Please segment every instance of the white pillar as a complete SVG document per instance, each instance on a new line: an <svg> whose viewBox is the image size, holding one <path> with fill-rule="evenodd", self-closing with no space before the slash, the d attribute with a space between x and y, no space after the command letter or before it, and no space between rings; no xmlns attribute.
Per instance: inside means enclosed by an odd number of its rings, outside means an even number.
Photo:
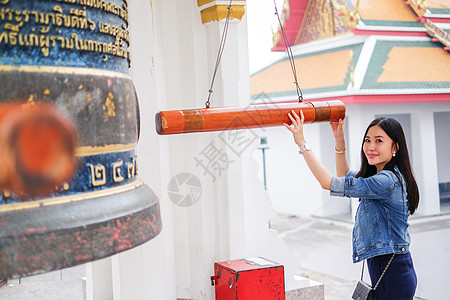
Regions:
<svg viewBox="0 0 450 300"><path fill-rule="evenodd" d="M274 215L270 201L257 175L258 165L251 156L259 141L257 132L251 130L188 134L172 136L157 136L154 126L154 115L158 110L183 109L204 107L223 30L224 21L212 21L204 25L201 20L201 13L195 1L158 0L149 2L130 2L130 31L132 39L132 67L131 74L135 84L141 108L141 136L138 146L139 177L154 190L160 201L163 226L163 231L155 238L144 245L120 254L114 258L109 269L97 273L92 277L106 276L111 277L111 299L214 299L214 290L209 281L214 272L214 262L257 256L273 260L285 265L286 289L294 287L293 272L297 266L284 242L279 238L277 233L269 229L269 221ZM222 59L214 85L211 106L247 106L250 102L246 19L234 20L230 22L227 39ZM187 173L197 178L201 184L201 195L196 203L186 206L174 204L170 191L171 180L183 173ZM209 163L204 155L209 150L214 150L219 158L205 168L200 165ZM180 185L179 195L193 192L189 185ZM105 284L95 289L107 289Z"/></svg>
<svg viewBox="0 0 450 300"><path fill-rule="evenodd" d="M413 138L412 156L413 170L419 187L420 197L419 207L418 208L417 213L427 215L439 214L440 210L437 161L435 136L434 119L433 110L421 110L423 111L413 113L411 117L412 125Z"/></svg>
<svg viewBox="0 0 450 300"><path fill-rule="evenodd" d="M112 279L111 268L111 258L107 258L90 263L86 263L86 300L108 300L113 299Z"/></svg>
<svg viewBox="0 0 450 300"><path fill-rule="evenodd" d="M88 299L97 300L115 300L176 299L173 237L172 224L171 203L164 199L162 189L163 177L167 177L167 166L162 161L166 145L160 139L155 130L154 115L159 109L159 103L164 99L165 91L164 73L165 67L163 63L164 51L161 45L161 21L163 15L161 6L169 2L175 5L175 1L130 1L129 5L132 63L130 73L136 89L140 106L141 126L141 134L137 148L139 176L158 196L160 203L163 228L161 233L153 239L142 245L104 260L97 261L86 265ZM167 16L172 16L168 10Z"/></svg>
<svg viewBox="0 0 450 300"><path fill-rule="evenodd" d="M222 209L213 211L215 227L219 235L214 237L216 252L211 262L210 271L213 262L230 259L239 259L248 257L259 256L279 262L285 266L286 282L286 290L294 289L296 284L294 280L293 273L297 266L289 250L277 233L269 229L269 220L275 216L273 208L262 181L258 179L258 164L252 156L258 145L262 129L233 130L216 133L211 135L211 139L224 151L230 163L227 169L211 188L216 192L212 200L215 207ZM248 44L246 20L246 14L241 21L233 19L229 24L228 33L221 63L216 76L211 103L211 107L224 106L240 106L244 108L250 104L248 57ZM224 20L205 23L206 31L209 82L212 77L220 42L225 24ZM217 256L217 248L223 255Z"/></svg>
<svg viewBox="0 0 450 300"><path fill-rule="evenodd" d="M350 169L359 170L361 163L361 155L360 157L361 146L365 130L368 124L373 118L373 113L369 114L367 112L362 105L348 105L347 108L347 113L346 126L348 129L348 149L347 147ZM352 198L351 203L352 219L353 221L360 201L356 198Z"/></svg>
<svg viewBox="0 0 450 300"><path fill-rule="evenodd" d="M246 249L245 233L246 229L244 209L241 159L227 148L226 139L221 133L200 133L171 136L159 138L168 143L168 151L161 157L169 171L168 177L163 179L163 187L168 185L171 179L182 173L188 173L198 178L201 184L201 195L197 203L184 207L172 204L177 297L188 299L214 299L214 288L210 283L210 276L214 275L214 262L226 260L232 257L242 257ZM166 86L166 102L161 104L161 109L183 109L204 107L206 101L225 21L202 25L198 8L190 3L173 2L162 5L164 11L174 14L172 19L161 20L163 25L164 59ZM249 99L248 64L240 56L246 54L247 46L245 24L235 21L230 22L224 51L213 89L213 94L210 100L212 107L236 105ZM162 199L171 201L167 194L162 193Z"/></svg>

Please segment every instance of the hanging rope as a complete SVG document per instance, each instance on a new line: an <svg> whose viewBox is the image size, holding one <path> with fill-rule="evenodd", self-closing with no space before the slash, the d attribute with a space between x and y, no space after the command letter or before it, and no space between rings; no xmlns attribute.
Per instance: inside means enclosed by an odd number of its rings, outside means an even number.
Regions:
<svg viewBox="0 0 450 300"><path fill-rule="evenodd" d="M228 10L222 35L219 47L218 55L216 61L216 62L210 87L207 101L205 103L206 108L210 108L210 101L211 95L213 91L213 87L215 79L221 59L225 46L226 39L227 37L230 18L231 6L233 0L230 0L229 6L227 8Z"/></svg>
<svg viewBox="0 0 450 300"><path fill-rule="evenodd" d="M296 86L296 90L299 102L302 102L303 98L302 92L299 86L295 64L295 63L292 51L288 40L283 27L277 8L275 0L274 1L275 9L275 13L277 16L282 35L286 48L286 53L287 53L291 68L293 73L294 79L294 83Z"/></svg>

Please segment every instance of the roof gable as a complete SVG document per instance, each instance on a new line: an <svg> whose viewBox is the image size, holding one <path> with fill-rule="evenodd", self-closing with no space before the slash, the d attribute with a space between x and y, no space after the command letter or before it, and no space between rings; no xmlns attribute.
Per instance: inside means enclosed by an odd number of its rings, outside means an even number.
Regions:
<svg viewBox="0 0 450 300"><path fill-rule="evenodd" d="M339 15L339 11L335 9L331 2L326 0L321 0L319 1L309 1L305 15L302 21L301 27L299 28L295 42L296 45L310 42L326 38L338 36L344 34L349 33L350 29L345 25L343 20Z"/></svg>

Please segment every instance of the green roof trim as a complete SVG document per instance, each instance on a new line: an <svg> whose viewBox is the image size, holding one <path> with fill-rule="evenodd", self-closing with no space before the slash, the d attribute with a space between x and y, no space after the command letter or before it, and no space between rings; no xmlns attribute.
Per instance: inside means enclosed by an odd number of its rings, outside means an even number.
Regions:
<svg viewBox="0 0 450 300"><path fill-rule="evenodd" d="M429 47L442 48L441 44L425 41L421 42L415 41L378 41L375 46L363 83L361 86L361 90L366 89L427 89L446 88L450 88L450 82L381 82L377 82L378 79L384 71L383 67L388 60L388 56L393 47Z"/></svg>
<svg viewBox="0 0 450 300"><path fill-rule="evenodd" d="M352 0L345 0L345 1L348 6L350 10L354 10L355 8L352 2L350 1Z"/></svg>
<svg viewBox="0 0 450 300"><path fill-rule="evenodd" d="M433 14L439 14L450 15L450 8L427 8L427 10L428 10Z"/></svg>
<svg viewBox="0 0 450 300"><path fill-rule="evenodd" d="M304 97L308 95L309 94L328 92L345 91L347 87L348 83L346 84L337 86L333 86L321 88L307 89L301 89ZM272 97L285 97L292 96L296 98L297 98L297 95L296 90L292 89L291 91L278 92L270 93L263 93L266 94L269 98ZM254 99L258 98L259 94L252 94L250 99ZM300 84L300 89L301 87L301 81ZM347 77L345 81L347 82Z"/></svg>
<svg viewBox="0 0 450 300"><path fill-rule="evenodd" d="M412 21L391 21L379 20L361 19L364 24L364 25L371 26L379 26L396 27L417 28L423 28L423 26L420 22Z"/></svg>
<svg viewBox="0 0 450 300"><path fill-rule="evenodd" d="M360 15L362 23L363 23L368 26L379 26L396 27L417 28L423 28L423 26L420 22L412 21L393 21L381 20L365 19ZM354 6L351 0L345 0L346 3L351 10L354 10ZM448 9L446 13L449 13Z"/></svg>

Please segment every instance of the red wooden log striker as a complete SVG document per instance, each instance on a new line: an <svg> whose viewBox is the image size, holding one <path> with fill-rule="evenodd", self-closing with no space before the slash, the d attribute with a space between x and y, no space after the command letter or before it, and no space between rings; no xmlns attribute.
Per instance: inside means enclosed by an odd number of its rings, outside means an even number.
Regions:
<svg viewBox="0 0 450 300"><path fill-rule="evenodd" d="M330 101L301 103L254 104L246 108L238 107L225 107L184 110L161 111L156 114L155 119L156 130L158 134L163 135L198 132L205 132L229 130L244 129L263 127L278 126L284 123L291 124L288 114L293 109L298 115L302 110L305 117L305 123L325 122L336 121L345 117L345 105L339 100Z"/></svg>

